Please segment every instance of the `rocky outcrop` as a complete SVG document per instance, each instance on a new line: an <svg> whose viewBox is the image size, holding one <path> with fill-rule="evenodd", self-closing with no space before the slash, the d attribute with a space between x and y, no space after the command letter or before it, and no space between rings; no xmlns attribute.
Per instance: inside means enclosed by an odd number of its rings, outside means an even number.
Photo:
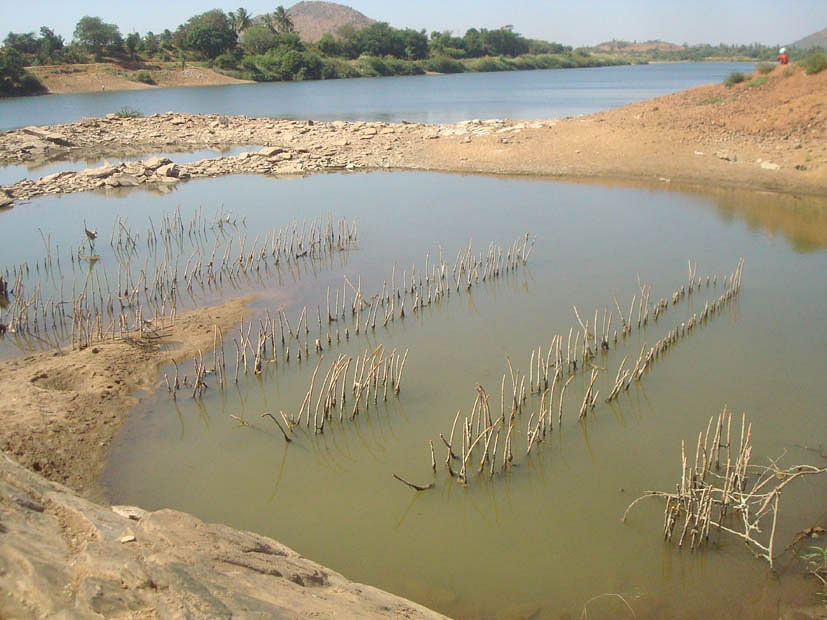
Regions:
<svg viewBox="0 0 827 620"><path fill-rule="evenodd" d="M312 562L272 539L224 526L206 524L189 515L170 510L151 512L132 507L103 507L81 498L71 491L24 468L0 452L0 617L9 618L259 618L335 617L436 619L445 617L416 604L377 589L348 581L341 575Z"/></svg>
<svg viewBox="0 0 827 620"><path fill-rule="evenodd" d="M410 166L410 155L424 143L442 137L463 136L466 143L475 137L502 134L501 142L525 129L552 126L554 121L529 123L500 120L473 120L450 125L427 125L415 123L279 121L210 115L167 114L135 119L121 119L112 115L101 119L84 119L80 122L39 130L28 128L0 136L0 162L42 160L47 152L50 157L116 152L126 144L139 153L170 149L218 147L242 144L257 144L256 149L234 156L177 164L166 158L153 157L144 161L104 165L86 170L49 174L38 180L26 179L4 189L8 201L22 201L44 195L112 188L143 186L157 190L182 180L235 174L302 175L339 170L401 169ZM31 139L40 136L39 146L33 147Z"/></svg>

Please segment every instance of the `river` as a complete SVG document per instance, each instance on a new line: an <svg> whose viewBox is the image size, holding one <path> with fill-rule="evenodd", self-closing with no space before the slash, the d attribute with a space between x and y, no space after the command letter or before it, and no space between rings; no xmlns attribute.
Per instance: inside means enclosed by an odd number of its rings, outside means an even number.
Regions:
<svg viewBox="0 0 827 620"><path fill-rule="evenodd" d="M171 111L187 113L210 113L296 119L448 123L477 118L544 119L586 114L708 83L720 82L732 71L750 72L754 65L741 63L670 63L596 68L352 79L331 81L285 82L205 87L157 89L0 99L0 131L31 125L44 125L77 121L83 117L104 116L128 105L146 115Z"/></svg>

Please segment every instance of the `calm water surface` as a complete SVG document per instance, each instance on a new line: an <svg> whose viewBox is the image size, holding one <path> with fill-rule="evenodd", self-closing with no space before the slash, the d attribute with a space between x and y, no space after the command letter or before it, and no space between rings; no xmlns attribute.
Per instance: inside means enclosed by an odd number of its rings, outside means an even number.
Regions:
<svg viewBox="0 0 827 620"><path fill-rule="evenodd" d="M133 224L180 206L182 216L231 209L255 231L329 213L359 220L359 248L309 270L285 271L237 292L259 291L258 309L282 307L293 320L305 305L323 304L326 287L361 277L366 290L380 289L392 266L422 265L425 253L443 247L450 260L471 238L479 251L491 241L505 244L527 231L538 238L527 269L458 294L399 322L331 347L327 359L377 346L410 348L402 393L350 424L330 424L321 436L299 434L289 446L258 417L263 410L297 412L316 362L269 365L261 377L249 377L221 394L210 390L201 401L170 401L164 389L144 399L125 423L110 452L102 489L111 502L181 509L205 519L267 534L356 580L383 587L458 617L577 617L588 599L607 592L621 593L641 617L777 617L778 600L802 600L802 583L784 573L779 580L737 543L728 541L703 553L678 552L661 541L662 505L654 501L635 510L625 526L619 520L628 503L647 489L670 489L679 474L680 441L691 441L724 404L752 419L756 462L785 453L786 462L824 464L818 452L827 440L823 416L823 377L827 375L826 251L823 236L826 204L737 191L694 195L656 189L412 173L325 175L295 181L242 176L187 183L168 196L85 194L36 201L4 214L0 265L42 255L38 225L63 244L76 243L81 218L107 231L117 215L128 215ZM469 414L477 381L497 398L506 355L526 371L531 349L576 324L572 308L612 307L612 292L627 306L640 281L652 285L654 298L666 297L686 280L688 258L698 262L698 274L725 274L741 256L747 261L738 301L678 345L615 404L600 403L584 424L575 420L584 381L575 380L562 425L528 460L517 447L513 471L461 487L440 470L434 490L417 494L391 478L392 471L423 483L431 478L428 442L449 431L457 409ZM784 495L779 535L785 544L824 513L825 482L805 481ZM597 361L612 377L622 356L658 339L721 291L706 288ZM624 608L617 600L601 599L590 605L591 616L621 617ZM239 426L230 414L247 419L251 426Z"/></svg>
<svg viewBox="0 0 827 620"><path fill-rule="evenodd" d="M287 83L248 84L216 87L182 88L61 95L0 100L0 131L30 125L42 125L76 121L83 117L103 116L127 105L147 114L171 111L186 113L211 113L294 119L388 121L447 123L476 118L541 119L590 113L712 82L720 82L732 71L751 71L754 65L741 63L677 63L598 68L379 78Z"/></svg>
<svg viewBox="0 0 827 620"><path fill-rule="evenodd" d="M68 158L50 162L25 165L16 165L0 166L0 186L12 185L23 179L38 179L53 173L67 171L78 171L88 168L94 168L109 163L124 162L142 160L151 157L166 157L178 163L187 163L207 159L233 156L245 151L254 150L259 147L243 146L237 146L223 149L201 149L193 151L179 152L158 152L144 153L126 152L119 154L113 151L106 157L96 157Z"/></svg>

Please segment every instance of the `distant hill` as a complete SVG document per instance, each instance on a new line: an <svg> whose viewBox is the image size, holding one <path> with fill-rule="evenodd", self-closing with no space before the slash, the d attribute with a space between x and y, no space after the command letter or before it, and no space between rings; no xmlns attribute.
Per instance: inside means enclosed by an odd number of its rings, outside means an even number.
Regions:
<svg viewBox="0 0 827 620"><path fill-rule="evenodd" d="M631 54L642 54L657 51L663 51L668 52L682 50L684 46L668 42L657 40L642 42L632 42L620 40L613 40L596 45L592 49L597 51L618 53Z"/></svg>
<svg viewBox="0 0 827 620"><path fill-rule="evenodd" d="M827 28L826 28L803 38L791 44L791 46L800 49L805 49L813 47L820 47L827 48Z"/></svg>
<svg viewBox="0 0 827 620"><path fill-rule="evenodd" d="M334 33L343 26L349 25L358 30L368 27L376 21L347 6L331 2L317 1L301 1L287 9L287 13L292 20L296 30L303 40L310 42L318 41L326 32Z"/></svg>

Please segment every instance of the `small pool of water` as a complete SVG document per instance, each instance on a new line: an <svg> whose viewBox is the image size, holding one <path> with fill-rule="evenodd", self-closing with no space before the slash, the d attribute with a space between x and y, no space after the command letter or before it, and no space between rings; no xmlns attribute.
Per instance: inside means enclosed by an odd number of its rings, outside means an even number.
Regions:
<svg viewBox="0 0 827 620"><path fill-rule="evenodd" d="M187 163L212 158L235 156L242 152L256 150L261 147L244 145L221 149L215 148L176 152L150 152L142 153L126 152L122 154L114 154L108 157L70 158L57 161L51 161L34 165L0 165L0 186L9 186L25 179L36 180L53 173L68 171L75 171L102 166L106 163L114 163L144 160L154 157L166 157L177 163Z"/></svg>
<svg viewBox="0 0 827 620"><path fill-rule="evenodd" d="M776 576L734 540L698 553L681 552L661 540L663 506L655 500L639 505L625 525L619 520L631 500L649 489L671 489L680 475L680 441L691 443L723 406L752 420L755 463L785 454L785 462L824 465L823 377L827 375L827 308L825 202L743 192L682 193L658 188L613 186L417 173L323 175L299 180L238 176L186 183L173 194L157 198L133 192L114 200L100 194L43 199L1 215L13 247L0 247L0 265L34 259L44 252L37 225L62 244L77 243L82 230L60 231L83 218L103 231L126 213L138 231L179 207L182 220L230 212L247 226L248 242L274 228L327 215L358 220L358 246L310 268L282 269L259 282L202 295L207 301L256 290L258 311L284 311L294 326L304 307L309 308L312 347L303 362L279 360L195 401L182 392L174 402L163 388L136 407L113 444L101 485L111 502L180 509L207 520L267 534L355 580L385 588L457 617L578 617L587 601L606 593L620 593L640 617L777 617L778 607L791 601L807 604L808 586L794 575L795 558L787 555ZM478 382L489 392L497 414L506 357L527 374L531 350L578 325L573 305L586 317L614 307L613 294L626 308L642 284L652 286L652 300L667 297L687 280L688 260L702 277L718 275L718 286L705 286L593 361L600 368L599 393L607 394L621 358L660 338L722 292L722 279L744 257L742 289L735 301L675 347L614 403L599 402L583 422L576 417L589 376L580 373L569 389L562 424L527 458L524 434L515 439L515 467L492 478L472 476L468 487L459 486L444 470L440 433L448 434L457 409L469 416ZM409 350L401 392L346 423L331 422L321 436L299 431L289 446L262 412L298 412L315 367L316 305L324 314L326 291L341 289L345 278L369 292L436 257L442 249L449 265L470 240L479 252L491 242L507 245L527 232L537 241L527 265L498 279L477 284L396 321L325 346L325 361L377 348ZM784 545L823 515L827 481L810 479L784 492L778 534ZM418 494L390 477L393 472L416 482L431 481L429 442L433 440L440 465L433 489ZM589 603L590 616L623 617L625 606L612 596ZM227 335L225 354L233 360L238 330ZM522 417L536 411L540 400L532 396ZM114 260L102 250L103 268Z"/></svg>

